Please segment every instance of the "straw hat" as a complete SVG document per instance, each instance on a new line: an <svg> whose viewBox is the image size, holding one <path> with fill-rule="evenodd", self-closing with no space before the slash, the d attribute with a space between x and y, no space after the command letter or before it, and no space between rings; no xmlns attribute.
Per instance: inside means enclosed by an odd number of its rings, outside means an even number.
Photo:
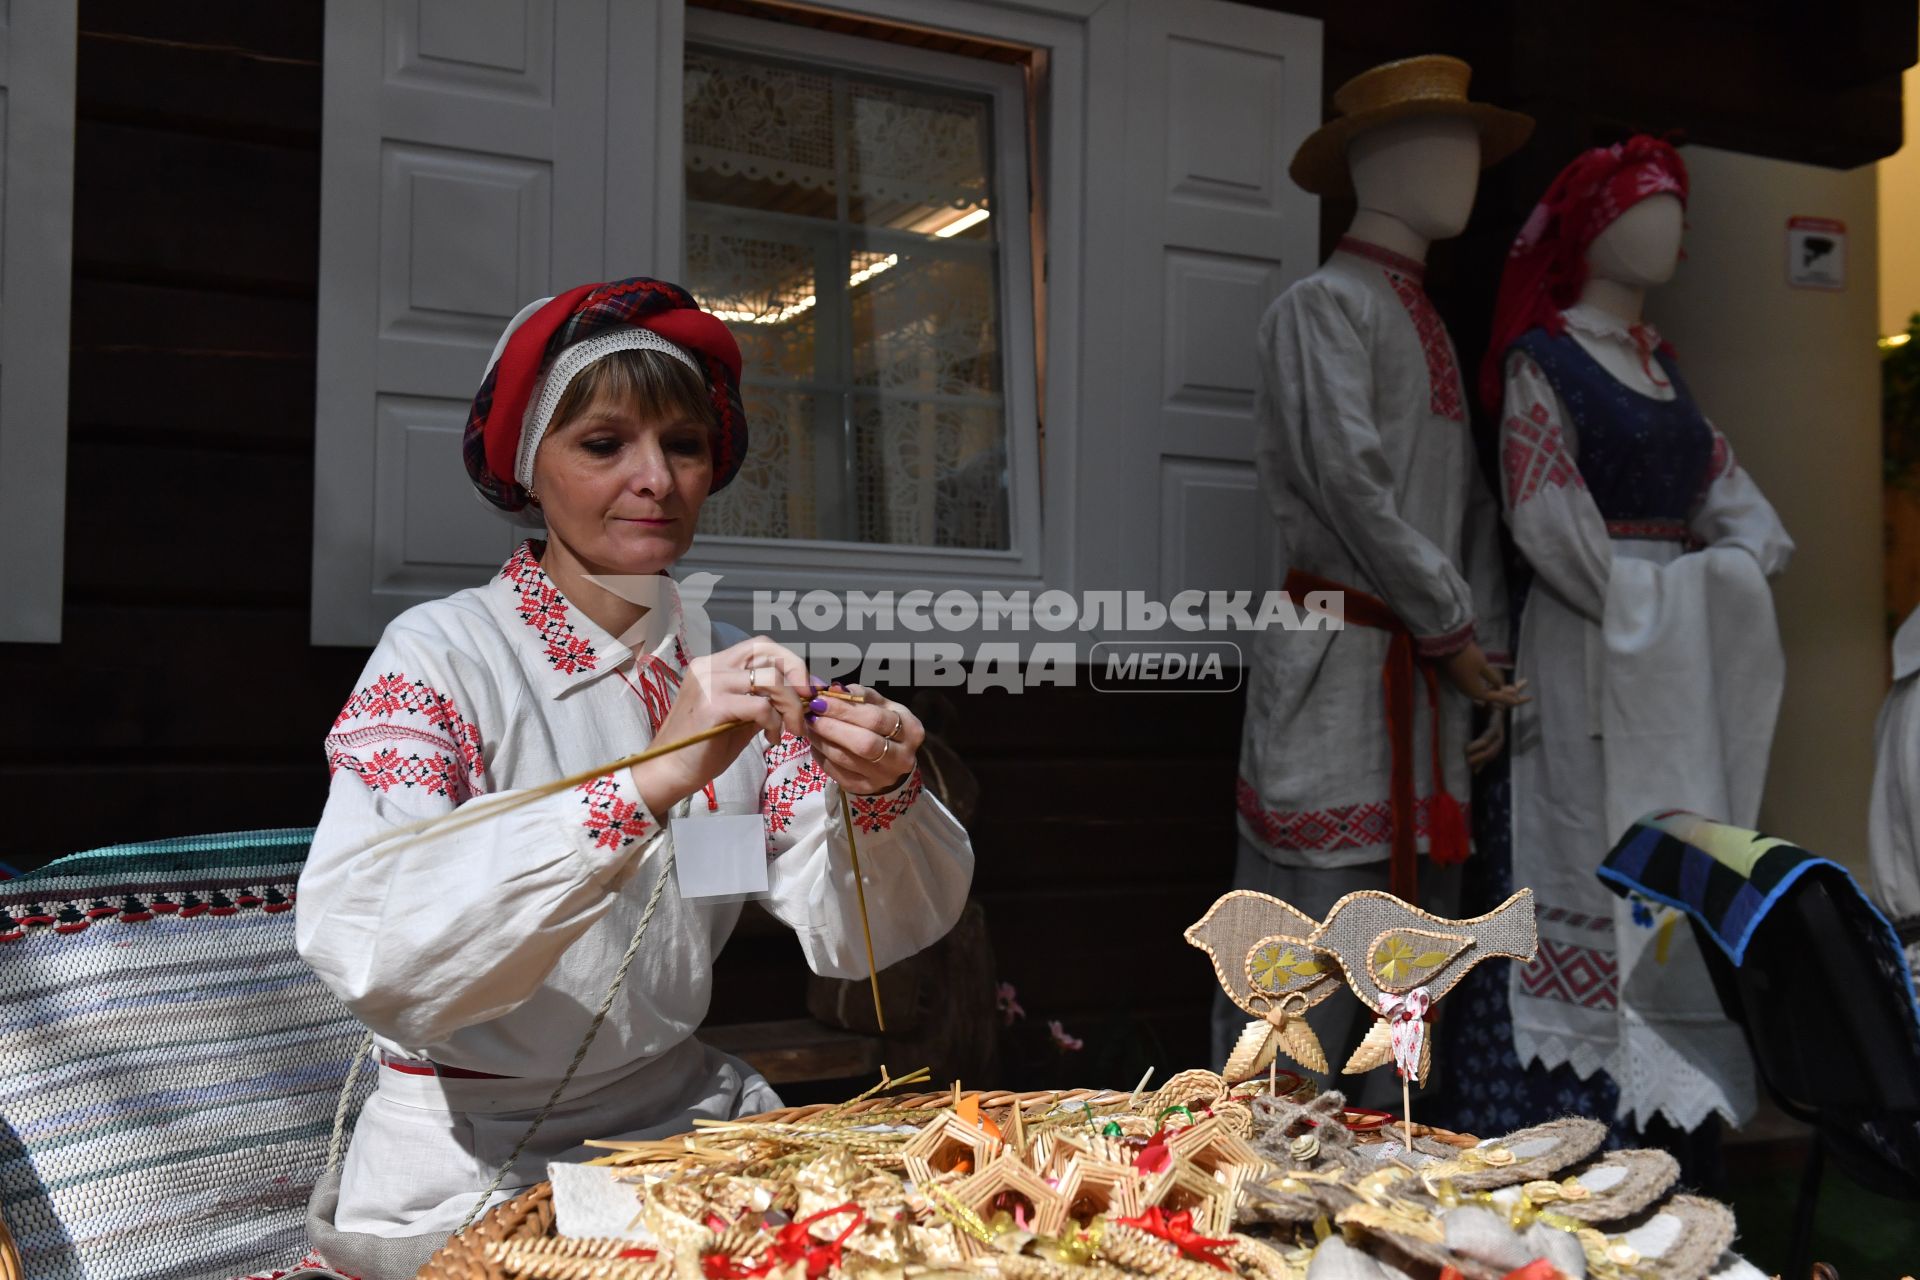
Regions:
<svg viewBox="0 0 1920 1280"><path fill-rule="evenodd" d="M1398 120L1421 115L1455 115L1474 121L1480 133L1483 168L1515 152L1531 134L1535 122L1529 116L1467 99L1471 68L1461 60L1446 55L1426 55L1389 62L1363 72L1343 84L1333 95L1335 116L1304 140L1290 164L1290 176L1300 187L1318 196L1349 195L1352 189L1346 154L1348 143L1361 132Z"/></svg>

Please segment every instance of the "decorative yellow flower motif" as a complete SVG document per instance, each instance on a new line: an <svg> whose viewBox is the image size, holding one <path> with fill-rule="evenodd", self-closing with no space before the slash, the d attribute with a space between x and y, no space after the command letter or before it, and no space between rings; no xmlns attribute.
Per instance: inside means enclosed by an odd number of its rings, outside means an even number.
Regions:
<svg viewBox="0 0 1920 1280"><path fill-rule="evenodd" d="M1445 962L1445 951L1432 951L1417 953L1412 942L1404 936L1392 935L1383 940L1373 957L1373 963L1381 978L1388 982L1398 982L1421 969L1429 969Z"/></svg>
<svg viewBox="0 0 1920 1280"><path fill-rule="evenodd" d="M1250 965L1250 974L1254 985L1265 992L1276 992L1293 979L1311 977L1321 972L1320 965L1309 956L1299 955L1293 947L1275 941L1266 943L1257 950Z"/></svg>

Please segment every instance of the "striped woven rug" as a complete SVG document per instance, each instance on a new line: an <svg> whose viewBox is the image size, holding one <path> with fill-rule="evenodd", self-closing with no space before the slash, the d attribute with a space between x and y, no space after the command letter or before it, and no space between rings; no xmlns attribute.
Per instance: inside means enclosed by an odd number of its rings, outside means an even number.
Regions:
<svg viewBox="0 0 1920 1280"><path fill-rule="evenodd" d="M311 829L246 832L115 846L72 856L0 884L0 1195L0 1206L34 1280L218 1280L298 1259L305 1249L304 1205L324 1159L335 1103L361 1028L295 954L292 905Z"/></svg>

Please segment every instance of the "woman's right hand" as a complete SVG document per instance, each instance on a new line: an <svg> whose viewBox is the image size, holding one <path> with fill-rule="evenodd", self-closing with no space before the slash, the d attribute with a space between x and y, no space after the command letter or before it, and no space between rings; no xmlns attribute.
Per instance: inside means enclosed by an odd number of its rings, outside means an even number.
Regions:
<svg viewBox="0 0 1920 1280"><path fill-rule="evenodd" d="M765 733L770 746L778 743L783 732L803 734L807 705L817 688L801 659L790 650L765 637L752 637L720 652L696 658L688 664L670 710L653 738L656 745L676 741L728 722L739 722L739 727L677 751L631 766L631 776L650 812L659 817L724 771L757 733Z"/></svg>

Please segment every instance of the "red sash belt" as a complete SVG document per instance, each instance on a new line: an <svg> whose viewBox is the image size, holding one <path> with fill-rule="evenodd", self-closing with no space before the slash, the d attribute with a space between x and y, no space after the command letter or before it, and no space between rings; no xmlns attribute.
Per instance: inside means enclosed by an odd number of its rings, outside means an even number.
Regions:
<svg viewBox="0 0 1920 1280"><path fill-rule="evenodd" d="M458 1079L507 1079L514 1078L439 1064L425 1059L404 1059L395 1057L382 1052L378 1057L383 1066L403 1074Z"/></svg>
<svg viewBox="0 0 1920 1280"><path fill-rule="evenodd" d="M1380 599L1337 582L1292 568L1282 587L1297 602L1309 591L1335 592L1344 595L1344 622L1389 632L1390 640L1382 672L1391 763L1390 786L1391 833L1390 890L1394 895L1417 906L1416 801L1414 783L1414 676L1416 668L1424 679L1431 724L1433 788L1429 818L1429 855L1438 865L1457 865L1469 856L1465 816L1445 787L1437 677L1431 664L1417 661L1412 632Z"/></svg>

